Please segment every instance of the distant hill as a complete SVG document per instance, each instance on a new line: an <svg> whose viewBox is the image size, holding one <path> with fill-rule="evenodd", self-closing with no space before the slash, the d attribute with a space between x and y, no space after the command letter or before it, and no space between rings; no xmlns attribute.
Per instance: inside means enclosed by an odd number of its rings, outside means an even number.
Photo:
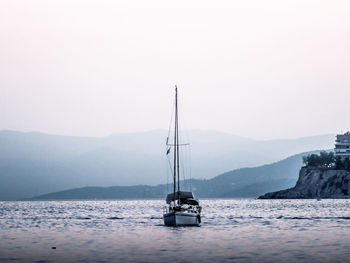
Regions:
<svg viewBox="0 0 350 263"><path fill-rule="evenodd" d="M67 189L96 185L106 187L116 185L122 186L133 185L154 185L166 183L166 174L165 141L168 132L161 130L140 133L118 134L99 138L61 136L32 132L27 133L11 131L0 131L0 200L15 200ZM209 179L226 171L243 167L252 167L280 160L294 154L310 150L327 149L333 147L334 135L327 135L308 137L296 139L259 141L219 132L195 130L188 132L191 149L192 177L199 179Z"/></svg>
<svg viewBox="0 0 350 263"><path fill-rule="evenodd" d="M302 164L302 156L309 154L309 152L296 155L275 163L253 168L244 168L231 171L220 175L208 180L192 180L192 189L196 196L200 198L221 198L256 197L270 191L275 191L293 186L298 178L298 172ZM40 200L75 199L138 199L165 198L167 191L167 185L161 185L153 186L140 185L136 186L92 187L87 187L57 192L34 197L33 199ZM186 185L185 190L189 190L190 181L182 181L182 185ZM168 186L169 191L171 191L171 186Z"/></svg>

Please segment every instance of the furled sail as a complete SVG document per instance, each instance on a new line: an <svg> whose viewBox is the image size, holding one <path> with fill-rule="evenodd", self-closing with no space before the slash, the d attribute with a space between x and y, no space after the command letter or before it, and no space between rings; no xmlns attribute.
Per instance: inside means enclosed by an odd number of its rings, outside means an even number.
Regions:
<svg viewBox="0 0 350 263"><path fill-rule="evenodd" d="M181 191L179 192L175 192L175 199L174 197L174 193L171 193L167 195L166 201L168 204L172 201L174 200L178 200L179 196L180 193L180 196L181 200L184 199L195 199L193 193L191 192L187 192Z"/></svg>

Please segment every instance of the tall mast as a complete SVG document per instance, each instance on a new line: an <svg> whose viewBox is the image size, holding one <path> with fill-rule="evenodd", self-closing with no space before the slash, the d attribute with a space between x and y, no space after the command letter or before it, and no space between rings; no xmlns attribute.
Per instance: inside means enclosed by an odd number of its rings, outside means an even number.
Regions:
<svg viewBox="0 0 350 263"><path fill-rule="evenodd" d="M177 155L177 159L176 157L177 163L177 180L178 188L177 186L178 194L178 202L180 205L180 177L179 160L179 131L178 114L178 100L177 91L177 87L175 84L176 90L176 125L176 134L177 138L176 142L177 142L175 146L177 149L176 151Z"/></svg>
<svg viewBox="0 0 350 263"><path fill-rule="evenodd" d="M173 172L174 170L173 181L173 200L175 205L175 201L176 185L176 179L177 171L176 173L177 167L177 160L176 162L177 156L177 146L176 148L177 142L177 88L175 85L175 119L174 136L174 167Z"/></svg>

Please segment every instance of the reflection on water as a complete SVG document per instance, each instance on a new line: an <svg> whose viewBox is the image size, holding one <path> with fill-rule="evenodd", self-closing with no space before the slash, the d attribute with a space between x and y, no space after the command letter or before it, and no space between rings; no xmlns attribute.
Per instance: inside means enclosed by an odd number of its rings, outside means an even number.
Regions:
<svg viewBox="0 0 350 263"><path fill-rule="evenodd" d="M241 200L202 200L203 212L201 227L163 227L162 210L164 200L110 201L44 201L22 202L0 202L0 262L80 262L193 262L199 260L203 262L323 262L342 262L350 260L350 200Z"/></svg>

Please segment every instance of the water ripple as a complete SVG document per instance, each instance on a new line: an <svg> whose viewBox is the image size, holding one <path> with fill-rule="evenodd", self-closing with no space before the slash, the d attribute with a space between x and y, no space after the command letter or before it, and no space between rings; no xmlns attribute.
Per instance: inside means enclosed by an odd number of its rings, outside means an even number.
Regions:
<svg viewBox="0 0 350 263"><path fill-rule="evenodd" d="M211 262L215 261L228 262L249 262L253 261L274 262L305 262L316 261L321 257L324 262L347 261L350 256L350 238L348 234L350 227L350 200L250 200L246 199L226 200L201 200L203 215L201 227L184 228L164 227L162 216L163 200L103 201L44 201L22 202L0 202L0 261L30 262L120 262L167 262L170 256L174 262L189 262L194 261Z"/></svg>

